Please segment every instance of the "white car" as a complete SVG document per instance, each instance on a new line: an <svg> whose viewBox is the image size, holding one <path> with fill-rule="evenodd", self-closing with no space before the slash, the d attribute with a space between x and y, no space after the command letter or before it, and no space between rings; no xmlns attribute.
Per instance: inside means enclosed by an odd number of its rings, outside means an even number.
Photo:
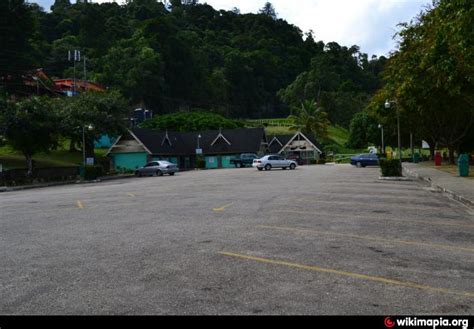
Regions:
<svg viewBox="0 0 474 329"><path fill-rule="evenodd" d="M284 170L288 168L293 171L297 166L297 162L292 160L288 160L283 157L284 156L278 155L268 155L259 159L255 159L253 162L252 166L260 171L264 169L266 170L270 170L274 168L281 168Z"/></svg>
<svg viewBox="0 0 474 329"><path fill-rule="evenodd" d="M144 166L140 168L135 171L135 175L139 177L146 176L152 176L154 175L159 176L163 176L164 174L168 174L172 176L180 170L175 164L165 161L159 160L161 161L153 161L148 163Z"/></svg>

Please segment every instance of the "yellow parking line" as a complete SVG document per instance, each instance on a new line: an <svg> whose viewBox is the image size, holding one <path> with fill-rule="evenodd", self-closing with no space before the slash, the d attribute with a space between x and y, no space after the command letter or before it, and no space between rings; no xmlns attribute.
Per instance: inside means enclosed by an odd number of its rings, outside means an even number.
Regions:
<svg viewBox="0 0 474 329"><path fill-rule="evenodd" d="M262 228L293 232L300 233L306 233L324 235L343 237L347 238L360 239L387 244L402 244L420 246L426 247L439 248L474 253L474 248L470 248L458 246L449 245L435 244L424 242L408 241L395 239L391 239L368 236L363 236L352 234L330 232L328 231L320 231L307 229L303 229L287 227L275 226L260 225L256 227Z"/></svg>
<svg viewBox="0 0 474 329"><path fill-rule="evenodd" d="M227 204L221 207L215 208L213 208L213 211L218 212L222 212L227 208L233 205L233 203L229 203L231 204Z"/></svg>
<svg viewBox="0 0 474 329"><path fill-rule="evenodd" d="M76 204L79 209L84 209L84 207L81 201L79 200L78 199Z"/></svg>
<svg viewBox="0 0 474 329"><path fill-rule="evenodd" d="M344 215L332 213L324 213L307 211L289 210L291 209L286 210L274 210L271 212L280 213L288 213L314 215L324 216L331 217L354 218L385 221L394 222L414 223L414 224L418 223L432 225L450 226L466 228L474 228L474 225L466 224L451 223L432 221L418 220L414 220L394 218L389 218L383 217L385 218L378 217L359 215ZM389 216L387 213L385 216Z"/></svg>
<svg viewBox="0 0 474 329"><path fill-rule="evenodd" d="M229 252L219 252L220 255L263 263L286 266L287 267L323 273L339 275L362 280L382 283L388 285L395 285L424 290L446 294L461 295L459 296L474 298L474 292L469 292L457 291L444 288L439 288L417 283L381 277L368 275L334 269L306 265L284 261L257 257L241 254Z"/></svg>
<svg viewBox="0 0 474 329"><path fill-rule="evenodd" d="M136 195L133 193L127 193L127 195L131 197L135 197Z"/></svg>

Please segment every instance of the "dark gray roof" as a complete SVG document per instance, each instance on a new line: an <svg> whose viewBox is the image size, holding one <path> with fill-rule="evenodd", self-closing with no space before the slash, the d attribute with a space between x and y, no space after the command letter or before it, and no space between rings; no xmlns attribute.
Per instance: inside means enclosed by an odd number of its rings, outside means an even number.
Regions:
<svg viewBox="0 0 474 329"><path fill-rule="evenodd" d="M287 135L283 135L267 136L269 152L272 153L277 153L294 137L296 133L295 134ZM310 141L312 143L318 148L322 151L322 147L321 146L317 141L314 135L312 134L305 134L303 133ZM278 139L278 141L282 144L280 145L274 138Z"/></svg>
<svg viewBox="0 0 474 329"><path fill-rule="evenodd" d="M199 147L203 149L203 154L228 154L251 153L256 153L260 150L261 144L265 139L265 133L263 128L250 128L228 129L210 131L190 132L167 132L136 128L131 131L149 150L152 154L161 155L186 155L195 154L198 142L198 136L201 135L199 142ZM221 138L217 138L220 132L225 139Z"/></svg>

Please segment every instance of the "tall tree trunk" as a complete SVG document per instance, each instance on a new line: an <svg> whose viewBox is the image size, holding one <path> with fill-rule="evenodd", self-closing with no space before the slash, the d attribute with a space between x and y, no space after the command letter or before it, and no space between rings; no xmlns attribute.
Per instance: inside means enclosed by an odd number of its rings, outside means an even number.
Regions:
<svg viewBox="0 0 474 329"><path fill-rule="evenodd" d="M33 158L31 154L24 154L27 163L28 173L27 171L27 176L32 176L33 174L34 167L33 164Z"/></svg>

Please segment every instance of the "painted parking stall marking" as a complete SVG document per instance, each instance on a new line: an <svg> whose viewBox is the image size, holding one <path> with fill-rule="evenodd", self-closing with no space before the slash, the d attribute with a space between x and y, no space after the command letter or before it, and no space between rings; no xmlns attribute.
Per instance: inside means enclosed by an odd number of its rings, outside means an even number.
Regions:
<svg viewBox="0 0 474 329"><path fill-rule="evenodd" d="M79 200L77 200L76 204L77 208L82 209L84 209L84 207L83 203Z"/></svg>
<svg viewBox="0 0 474 329"><path fill-rule="evenodd" d="M277 265L304 270L322 273L332 274L368 281L376 282L388 285L404 286L405 287L422 290L446 294L456 295L470 298L474 298L474 292L464 291L459 291L443 288L434 287L422 284L406 281L363 274L341 270L321 267L312 265L307 265L280 260L269 259L269 258L256 257L244 254L223 251L218 253L223 256L257 262L258 263L263 263Z"/></svg>
<svg viewBox="0 0 474 329"><path fill-rule="evenodd" d="M229 203L229 204L224 205L220 207L213 208L212 210L215 212L222 212L226 210L228 208L233 205L233 203Z"/></svg>

